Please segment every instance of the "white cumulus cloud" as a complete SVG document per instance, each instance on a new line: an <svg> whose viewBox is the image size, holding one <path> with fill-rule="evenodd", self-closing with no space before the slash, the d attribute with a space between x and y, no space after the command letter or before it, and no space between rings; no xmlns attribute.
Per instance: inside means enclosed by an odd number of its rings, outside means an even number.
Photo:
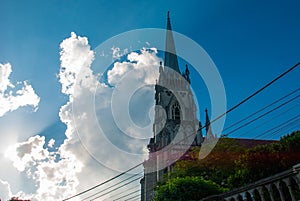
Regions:
<svg viewBox="0 0 300 201"><path fill-rule="evenodd" d="M68 95L69 99L60 109L59 115L60 119L67 126L64 143L55 149L55 139L46 141L44 136L36 135L23 142L15 144L7 150L6 155L12 162L14 166L18 171L26 173L27 177L35 182L36 190L30 197L33 201L40 200L61 200L84 190L119 173L145 160L145 146L148 142L148 139L141 140L130 137L124 132L132 131L132 127L124 125L124 129L118 127L116 121L124 121L123 116L113 116L111 109L112 95L121 82L126 95L126 90L136 86L148 85L143 92L149 94L144 101L134 101L131 114L138 114L147 105L154 104L154 93L148 86L155 83L158 73L159 60L156 49L143 49L139 52L133 52L128 54L125 61L116 62L107 73L107 81L110 85L100 81L99 75L91 70L91 65L95 58L90 46L86 37L81 37L72 32L70 37L62 41L60 55L61 65L58 79L62 86L62 93ZM112 60L123 55L127 50L122 51L116 47L112 47ZM120 99L114 100L116 105L124 106L121 95ZM122 83L127 80L132 80L127 85ZM149 134L137 133L138 137ZM146 118L141 115L137 119ZM141 98L147 96L139 94ZM152 133L151 128L147 132ZM7 82L6 87L11 83Z"/></svg>
<svg viewBox="0 0 300 201"><path fill-rule="evenodd" d="M36 109L37 109L40 99L38 95L35 92L32 86L27 83L27 81L21 82L17 84L17 86L13 85L10 80L9 77L12 72L12 70L11 66L8 62L7 64L0 64L0 117L6 114L7 112L16 110L20 107L27 106L32 106ZM17 87L21 88L16 90L16 86Z"/></svg>
<svg viewBox="0 0 300 201"><path fill-rule="evenodd" d="M120 59L120 58L128 53L128 49L127 48L122 51L121 50L119 47L113 47L111 48L112 52L112 59Z"/></svg>
<svg viewBox="0 0 300 201"><path fill-rule="evenodd" d="M11 198L12 194L10 186L8 182L6 181L2 181L0 178L0 200L7 200Z"/></svg>
<svg viewBox="0 0 300 201"><path fill-rule="evenodd" d="M66 94L74 94L74 87L77 82L81 82L88 87L92 87L89 82L94 78L91 71L89 68L94 58L94 52L90 48L90 46L86 37L82 37L78 36L73 32L72 32L70 37L64 40L60 45L61 50L60 53L61 66L59 76L59 80L62 85L62 92ZM82 77L78 78L79 72Z"/></svg>
<svg viewBox="0 0 300 201"><path fill-rule="evenodd" d="M143 48L145 49L142 49L140 54L136 52L132 52L127 56L128 62L125 61L121 62L116 62L111 70L108 71L107 75L109 84L114 85L116 85L125 74L133 70L134 70L134 77L131 78L134 79L138 82L142 82L146 84L155 84L155 81L158 77L158 71L157 71L159 64L160 59L157 56L157 51L155 48L147 49Z"/></svg>
<svg viewBox="0 0 300 201"><path fill-rule="evenodd" d="M46 146L45 137L37 135L28 139L27 141L13 145L14 146L9 147L5 155L8 158L12 161L15 168L21 172L25 172L28 178L35 181L37 188L36 192L29 199L36 200L43 200L47 201L56 200L60 200L75 193L75 188L78 184L78 180L76 174L81 171L82 165L73 154L61 149L51 153Z"/></svg>
<svg viewBox="0 0 300 201"><path fill-rule="evenodd" d="M145 146L148 142L148 139L142 141L129 137L121 131L115 123L111 110L111 97L117 85L129 71L134 76L128 78L133 81L126 86L130 88L133 86L154 84L158 76L159 59L155 48L149 49L142 49L139 53L134 52L127 54L126 61L120 62L116 62L107 74L107 82L115 87L109 87L104 83L99 81L98 74L91 69L91 64L95 58L87 42L83 47L82 42L88 40L86 38L77 36L73 33L70 38L65 39L61 45L61 67L60 80L65 80L65 72L74 72L74 79L68 81L66 85L61 81L63 90L62 91L69 96L69 102L65 105L61 107L60 114L61 121L67 125L66 133L67 138L64 143L60 148L68 151L76 156L77 160L81 161L84 168L76 174L80 184L76 189L78 192L96 184L117 174L116 170L123 171L141 162L145 159ZM63 61L68 60L73 51L81 49L84 52L81 60L73 59L82 65L78 70L73 62L65 63ZM120 58L128 50L122 50L113 46L112 59ZM65 90L64 86L71 86L72 90ZM122 99L120 99L118 105L123 106ZM141 105L146 103L142 100L138 103ZM136 109L133 113L140 113ZM133 108L142 108L137 105ZM154 92L153 97L152 101L154 104ZM71 45L75 50L69 48ZM81 62L84 57L85 62ZM151 133L151 128L148 132Z"/></svg>
<svg viewBox="0 0 300 201"><path fill-rule="evenodd" d="M55 140L54 139L50 139L48 143L48 147L50 148L54 148L53 147L55 143Z"/></svg>

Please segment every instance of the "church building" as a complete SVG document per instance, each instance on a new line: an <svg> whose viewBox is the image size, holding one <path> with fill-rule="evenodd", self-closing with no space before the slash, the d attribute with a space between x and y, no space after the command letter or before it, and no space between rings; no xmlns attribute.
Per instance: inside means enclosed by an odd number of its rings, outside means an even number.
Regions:
<svg viewBox="0 0 300 201"><path fill-rule="evenodd" d="M184 72L180 72L178 60L176 53L175 44L171 26L170 17L168 11L167 19L166 42L164 56L164 64L160 63L159 70L159 77L155 86L155 115L153 129L153 136L148 143L149 157L144 163L144 176L140 182L141 184L141 201L151 201L154 197L154 189L157 183L162 180L164 174L166 174L171 171L174 164L178 159L182 159L192 146L200 146L203 140L202 127L196 116L196 107L190 85L190 73L187 65L186 64ZM208 115L206 109L206 121L205 126L207 131L210 126Z"/></svg>

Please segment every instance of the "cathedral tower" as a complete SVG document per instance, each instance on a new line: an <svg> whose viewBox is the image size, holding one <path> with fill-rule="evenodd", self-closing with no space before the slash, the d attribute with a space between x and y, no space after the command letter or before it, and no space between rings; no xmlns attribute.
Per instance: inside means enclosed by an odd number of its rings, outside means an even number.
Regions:
<svg viewBox="0 0 300 201"><path fill-rule="evenodd" d="M196 117L196 108L193 95L190 86L190 74L188 66L187 64L182 74L179 68L178 59L176 53L175 44L171 26L170 17L168 11L167 20L166 40L164 58L164 66L160 62L159 71L159 78L155 87L155 115L153 129L153 135L148 145L149 155L149 159L144 162L144 177L141 181L141 201L149 201L153 199L154 195L154 190L156 183L162 180L164 174L168 173L171 170L175 160L180 158L189 150L190 146L200 146L202 142L201 124Z"/></svg>

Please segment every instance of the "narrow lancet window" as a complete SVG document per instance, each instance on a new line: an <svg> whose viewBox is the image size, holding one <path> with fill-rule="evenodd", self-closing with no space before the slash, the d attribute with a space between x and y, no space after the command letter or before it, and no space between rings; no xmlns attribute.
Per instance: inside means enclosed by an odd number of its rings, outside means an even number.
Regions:
<svg viewBox="0 0 300 201"><path fill-rule="evenodd" d="M172 119L175 120L180 120L180 107L177 101L172 107Z"/></svg>

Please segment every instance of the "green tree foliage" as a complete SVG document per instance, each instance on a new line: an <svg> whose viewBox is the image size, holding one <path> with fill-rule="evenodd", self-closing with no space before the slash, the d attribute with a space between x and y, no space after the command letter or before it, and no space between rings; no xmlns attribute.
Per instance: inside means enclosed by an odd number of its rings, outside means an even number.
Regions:
<svg viewBox="0 0 300 201"><path fill-rule="evenodd" d="M228 183L231 188L236 187L242 186L246 184L254 182L258 180L275 174L288 169L294 165L300 162L300 132L298 131L291 134L281 138L279 142L266 145L257 146L251 149L246 150L246 152L240 156L238 160L235 160L234 167L235 173L229 176Z"/></svg>
<svg viewBox="0 0 300 201"><path fill-rule="evenodd" d="M176 163L169 175L165 175L165 179L159 185L156 190L157 195L156 200L181 200L176 197L186 196L184 200L190 200L199 199L198 195L202 198L207 195L211 195L211 191L208 189L209 194L201 194L200 188L205 189L203 181L214 183L205 187L209 188L212 187L213 192L216 184L219 188L220 192L225 189L230 189L240 187L258 180L275 174L288 169L300 162L300 132L298 131L281 138L280 141L271 144L261 145L248 149L237 144L235 139L224 138L219 140L218 144L206 158L201 160L198 158L199 152L199 148L195 148L189 153L191 158L176 162Z"/></svg>
<svg viewBox="0 0 300 201"><path fill-rule="evenodd" d="M221 187L217 184L211 181L207 180L205 180L201 177L193 177L187 176L185 177L178 177L169 179L166 183L160 186L158 186L156 192L154 201L168 201L172 200L185 201L189 201L198 200L205 197L212 195L221 193L227 190Z"/></svg>
<svg viewBox="0 0 300 201"><path fill-rule="evenodd" d="M237 160L244 151L241 147L236 145L234 139L223 138L225 139L220 139L217 145L209 155L205 159L201 160L198 159L199 152L199 148L195 148L192 152L192 160L186 160L178 161L174 167L172 173L168 176L172 178L174 177L195 176L202 176L203 178L211 180L224 187L228 187L226 182L229 175L234 173L233 165L235 160Z"/></svg>

